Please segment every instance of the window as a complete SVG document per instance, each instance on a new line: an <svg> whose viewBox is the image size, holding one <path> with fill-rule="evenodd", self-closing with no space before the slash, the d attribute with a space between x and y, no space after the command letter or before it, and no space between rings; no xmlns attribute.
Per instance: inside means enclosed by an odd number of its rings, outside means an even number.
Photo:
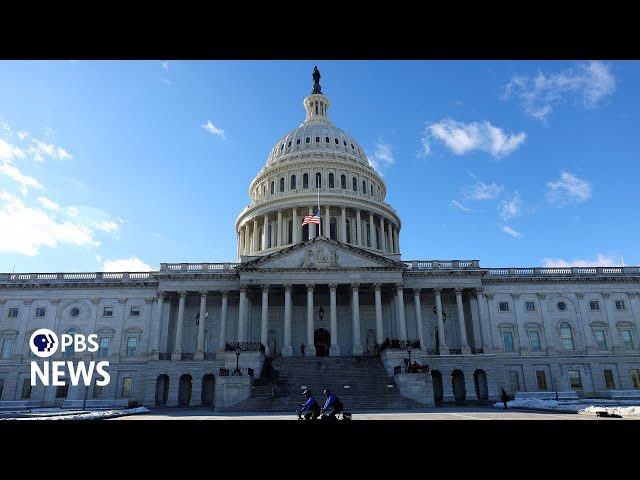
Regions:
<svg viewBox="0 0 640 480"><path fill-rule="evenodd" d="M347 188L346 183L346 177L343 173L343 175L341 175L341 187L342 189L346 189Z"/></svg>
<svg viewBox="0 0 640 480"><path fill-rule="evenodd" d="M539 352L542 350L541 346L540 335L538 331L530 331L529 334L530 345L531 351L534 351Z"/></svg>
<svg viewBox="0 0 640 480"><path fill-rule="evenodd" d="M366 194L366 183L364 179L362 182L362 193L365 194Z"/></svg>
<svg viewBox="0 0 640 480"><path fill-rule="evenodd" d="M604 368L603 373L605 384L605 388L611 390L615 389L615 383L613 373L614 372L610 369L605 369Z"/></svg>
<svg viewBox="0 0 640 480"><path fill-rule="evenodd" d="M299 145L301 143L301 139L299 137L296 141L296 145Z"/></svg>
<svg viewBox="0 0 640 480"><path fill-rule="evenodd" d="M138 337L128 337L127 342L126 358L127 357L134 357L136 354Z"/></svg>
<svg viewBox="0 0 640 480"><path fill-rule="evenodd" d="M124 377L123 379L121 395L122 398L130 398L132 393L132 388L133 378L131 377Z"/></svg>
<svg viewBox="0 0 640 480"><path fill-rule="evenodd" d="M594 334L596 341L597 349L600 350L607 350L607 346L605 332L604 330L596 330L595 329Z"/></svg>
<svg viewBox="0 0 640 480"><path fill-rule="evenodd" d="M370 195L373 196L374 192L373 184L370 184Z"/></svg>
<svg viewBox="0 0 640 480"><path fill-rule="evenodd" d="M11 318L18 318L19 308L15 307L11 307L13 308L9 308L8 313L8 317Z"/></svg>
<svg viewBox="0 0 640 480"><path fill-rule="evenodd" d="M354 176L352 179L352 189L353 191L357 191L357 180Z"/></svg>
<svg viewBox="0 0 640 480"><path fill-rule="evenodd" d="M345 141L343 141L343 145L346 147L347 146L347 142Z"/></svg>
<svg viewBox="0 0 640 480"><path fill-rule="evenodd" d="M292 144L292 141L289 141L287 145L287 148L290 148Z"/></svg>
<svg viewBox="0 0 640 480"><path fill-rule="evenodd" d="M504 351L507 352L514 352L513 333L511 332L503 331L505 332L502 332L504 347Z"/></svg>
<svg viewBox="0 0 640 480"><path fill-rule="evenodd" d="M329 173L329 188L334 188L334 175L333 173Z"/></svg>
<svg viewBox="0 0 640 480"><path fill-rule="evenodd" d="M516 392L520 390L519 379L518 372L516 371L509 371L508 374L510 390L513 392Z"/></svg>
<svg viewBox="0 0 640 480"><path fill-rule="evenodd" d="M318 172L315 177L315 184L316 188L320 188L322 183L322 174Z"/></svg>
<svg viewBox="0 0 640 480"><path fill-rule="evenodd" d="M320 143L320 137L318 136L316 136L316 143Z"/></svg>
<svg viewBox="0 0 640 480"><path fill-rule="evenodd" d="M580 371L578 370L568 370L568 373L569 379L571 390L582 389L582 384Z"/></svg>
<svg viewBox="0 0 640 480"><path fill-rule="evenodd" d="M567 307L566 303L562 301L560 302L558 302L557 305L558 310L563 311L565 311Z"/></svg>
<svg viewBox="0 0 640 480"><path fill-rule="evenodd" d="M275 191L275 182L273 181L271 181L270 186L270 194L273 195Z"/></svg>
<svg viewBox="0 0 640 480"><path fill-rule="evenodd" d="M546 375L545 371L541 370L537 370L536 373L537 386L538 390L547 390L547 386Z"/></svg>
<svg viewBox="0 0 640 480"><path fill-rule="evenodd" d="M615 304L617 310L626 310L625 304L624 300L617 300L616 299Z"/></svg>
<svg viewBox="0 0 640 480"><path fill-rule="evenodd" d="M69 313L71 317L77 317L80 313L80 309L77 307L73 307L70 311Z"/></svg>
<svg viewBox="0 0 640 480"><path fill-rule="evenodd" d="M338 145L339 145L339 142L338 138L335 138L335 144Z"/></svg>
<svg viewBox="0 0 640 480"><path fill-rule="evenodd" d="M282 144L281 145L280 151L282 151L284 148L284 143Z"/></svg>
<svg viewBox="0 0 640 480"><path fill-rule="evenodd" d="M132 306L130 309L130 316L140 316L141 310L139 306Z"/></svg>
<svg viewBox="0 0 640 480"><path fill-rule="evenodd" d="M75 342L75 337L74 338L74 342L70 345L65 347L64 354L63 356L66 358L70 358L74 356L75 351L73 346ZM73 336L79 333L78 330L71 328L73 329L69 329L66 333Z"/></svg>
<svg viewBox="0 0 640 480"><path fill-rule="evenodd" d="M0 358L5 359L6 359L10 358L12 351L13 347L14 339L13 337L6 337L2 339L2 341L0 353Z"/></svg>
<svg viewBox="0 0 640 480"><path fill-rule="evenodd" d="M621 335L623 342L623 346L624 350L632 350L634 347L631 331L632 330L621 330Z"/></svg>
<svg viewBox="0 0 640 480"><path fill-rule="evenodd" d="M525 311L530 312L535 311L535 303L531 301L526 301L525 304Z"/></svg>
<svg viewBox="0 0 640 480"><path fill-rule="evenodd" d="M31 382L30 378L27 378L23 380L22 389L20 398L23 399L30 399L31 397L32 389Z"/></svg>
<svg viewBox="0 0 640 480"><path fill-rule="evenodd" d="M308 174L306 172L303 176L303 187L304 189L308 188L309 178Z"/></svg>
<svg viewBox="0 0 640 480"><path fill-rule="evenodd" d="M46 307L37 307L36 309L35 316L36 318L45 317L46 313Z"/></svg>
<svg viewBox="0 0 640 480"><path fill-rule="evenodd" d="M499 302L499 311L504 312L508 312L509 310L509 306L508 302Z"/></svg>
<svg viewBox="0 0 640 480"><path fill-rule="evenodd" d="M103 386L98 385L97 382L94 382L94 386L92 396L93 399L102 399L103 397Z"/></svg>
<svg viewBox="0 0 640 480"><path fill-rule="evenodd" d="M310 137L306 137L305 142L307 144L311 143L310 142Z"/></svg>
<svg viewBox="0 0 640 480"><path fill-rule="evenodd" d="M69 385L68 381L64 381L64 385L58 386L56 388L55 398L67 398L69 389Z"/></svg>
<svg viewBox="0 0 640 480"><path fill-rule="evenodd" d="M103 317L113 317L113 313L114 311L113 307L108 306L110 307L105 306L104 308L103 306Z"/></svg>
<svg viewBox="0 0 640 480"><path fill-rule="evenodd" d="M630 373L633 387L635 389L640 389L640 369L630 369ZM0 383L0 398L1 396L2 388L2 384ZM3 380L0 380L0 382L3 382Z"/></svg>
<svg viewBox="0 0 640 480"><path fill-rule="evenodd" d="M280 192L284 192L285 188L285 181L284 177L281 177L279 184L279 190Z"/></svg>
<svg viewBox="0 0 640 480"><path fill-rule="evenodd" d="M572 329L568 323L565 322L561 324L560 330L561 332L562 345L564 350L574 350L574 343Z"/></svg>
<svg viewBox="0 0 640 480"><path fill-rule="evenodd" d="M98 356L100 357L104 357L108 356L108 354L110 339L109 337L100 337L99 342Z"/></svg>
<svg viewBox="0 0 640 480"><path fill-rule="evenodd" d="M290 181L290 188L291 190L295 190L296 188L296 175L292 175Z"/></svg>
<svg viewBox="0 0 640 480"><path fill-rule="evenodd" d="M328 136L326 137L325 138L326 143L330 143L330 139Z"/></svg>
<svg viewBox="0 0 640 480"><path fill-rule="evenodd" d="M599 302L597 301L591 301L589 302L590 310L593 311L598 311L599 309Z"/></svg>
<svg viewBox="0 0 640 480"><path fill-rule="evenodd" d="M353 144L351 144L352 151L353 150L355 150L355 148Z"/></svg>

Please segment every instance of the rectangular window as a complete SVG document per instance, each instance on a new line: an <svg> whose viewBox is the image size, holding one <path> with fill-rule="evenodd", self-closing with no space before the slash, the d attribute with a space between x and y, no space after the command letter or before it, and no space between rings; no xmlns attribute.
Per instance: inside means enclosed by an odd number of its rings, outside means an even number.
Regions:
<svg viewBox="0 0 640 480"><path fill-rule="evenodd" d="M617 300L616 299L615 304L617 310L626 310L625 304L624 300Z"/></svg>
<svg viewBox="0 0 640 480"><path fill-rule="evenodd" d="M106 357L108 354L110 339L109 337L101 337L99 341L99 345L98 356L101 357Z"/></svg>
<svg viewBox="0 0 640 480"><path fill-rule="evenodd" d="M123 379L121 397L124 398L130 398L132 393L132 389L133 379L132 377L124 377Z"/></svg>
<svg viewBox="0 0 640 480"><path fill-rule="evenodd" d="M129 337L127 340L127 344L126 357L134 357L136 354L138 337Z"/></svg>
<svg viewBox="0 0 640 480"><path fill-rule="evenodd" d="M504 312L505 312L509 311L509 303L507 302L499 302L499 311Z"/></svg>
<svg viewBox="0 0 640 480"><path fill-rule="evenodd" d="M632 330L621 330L621 334L623 342L623 346L624 350L632 350L634 347L631 331Z"/></svg>
<svg viewBox="0 0 640 480"><path fill-rule="evenodd" d="M18 318L19 308L15 307L11 307L13 308L9 308L8 313L8 317L11 318Z"/></svg>
<svg viewBox="0 0 640 480"><path fill-rule="evenodd" d="M604 330L595 330L594 332L597 346L598 350L607 350L607 346L605 332Z"/></svg>
<svg viewBox="0 0 640 480"><path fill-rule="evenodd" d="M32 389L30 377L23 380L21 395L20 399L30 399L31 397Z"/></svg>
<svg viewBox="0 0 640 480"><path fill-rule="evenodd" d="M4 387L4 379L0 379L0 400L2 399L2 395ZM632 378L633 376L633 370L632 372Z"/></svg>
<svg viewBox="0 0 640 480"><path fill-rule="evenodd" d="M613 372L611 369L604 369L603 372L605 383L605 388L611 390L616 388L614 379Z"/></svg>
<svg viewBox="0 0 640 480"><path fill-rule="evenodd" d="M139 306L132 306L130 309L130 316L140 316L141 310Z"/></svg>
<svg viewBox="0 0 640 480"><path fill-rule="evenodd" d="M519 379L518 372L516 371L509 371L508 373L510 389L513 393L514 392L520 391Z"/></svg>
<svg viewBox="0 0 640 480"><path fill-rule="evenodd" d="M103 317L113 317L113 307L109 307L105 306L104 308L103 306Z"/></svg>
<svg viewBox="0 0 640 480"><path fill-rule="evenodd" d="M46 307L38 307L36 308L35 317L39 318L41 317L45 317L46 313Z"/></svg>
<svg viewBox="0 0 640 480"><path fill-rule="evenodd" d="M640 389L640 369L631 369L630 372L632 383L634 389ZM0 398L2 389L0 383ZM0 380L1 383L4 380Z"/></svg>
<svg viewBox="0 0 640 480"><path fill-rule="evenodd" d="M582 384L580 371L578 370L568 370L568 375L570 383L571 390L582 389Z"/></svg>
<svg viewBox="0 0 640 480"><path fill-rule="evenodd" d="M97 382L94 382L93 395L93 399L102 399L103 397L103 389L104 387L97 384Z"/></svg>
<svg viewBox="0 0 640 480"><path fill-rule="evenodd" d="M504 347L504 351L507 352L514 352L513 336L512 332L502 332Z"/></svg>
<svg viewBox="0 0 640 480"><path fill-rule="evenodd" d="M534 302L530 301L526 301L525 304L525 311L530 312L535 311L535 306Z"/></svg>
<svg viewBox="0 0 640 480"><path fill-rule="evenodd" d="M531 352L532 351L538 352L542 350L541 345L540 336L538 331L530 331L529 334Z"/></svg>
<svg viewBox="0 0 640 480"><path fill-rule="evenodd" d="M545 371L541 370L537 370L536 373L537 386L538 390L542 390L546 391L548 389L547 386L546 375Z"/></svg>
<svg viewBox="0 0 640 480"><path fill-rule="evenodd" d="M0 358L5 359L11 358L10 357L12 352L14 339L13 337L7 337L3 339L2 338L2 343L0 353Z"/></svg>
<svg viewBox="0 0 640 480"><path fill-rule="evenodd" d="M590 310L593 311L598 311L599 309L599 302L597 301L591 301L589 302Z"/></svg>
<svg viewBox="0 0 640 480"><path fill-rule="evenodd" d="M60 386L57 386L56 389L55 398L59 399L66 398L67 398L69 389L69 385L68 381L65 381L64 385Z"/></svg>

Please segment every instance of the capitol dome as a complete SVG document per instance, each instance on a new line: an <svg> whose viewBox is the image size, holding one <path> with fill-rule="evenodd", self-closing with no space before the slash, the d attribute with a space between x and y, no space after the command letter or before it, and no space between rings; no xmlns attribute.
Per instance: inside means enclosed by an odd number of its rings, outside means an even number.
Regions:
<svg viewBox="0 0 640 480"><path fill-rule="evenodd" d="M330 100L321 92L320 73L316 68L313 74L314 84L311 94L304 99L306 118L300 125L281 138L269 153L266 164L250 184L249 191L251 202L241 213L235 223L238 236L238 260L264 255L306 240L321 236L370 250L383 255L399 257L399 232L401 224L397 213L385 202L386 184L370 164L362 147L355 138L333 124L328 117ZM302 225L305 216L319 212L321 225Z"/></svg>

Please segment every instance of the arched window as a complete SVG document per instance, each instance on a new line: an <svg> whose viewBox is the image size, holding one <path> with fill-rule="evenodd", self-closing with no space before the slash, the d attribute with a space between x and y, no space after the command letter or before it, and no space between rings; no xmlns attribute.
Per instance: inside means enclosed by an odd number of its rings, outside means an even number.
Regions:
<svg viewBox="0 0 640 480"><path fill-rule="evenodd" d="M329 173L329 188L334 188L334 175L333 173Z"/></svg>
<svg viewBox="0 0 640 480"><path fill-rule="evenodd" d="M74 356L74 350L73 346L75 342L65 348L64 357L69 358L70 358ZM79 332L76 328L71 328L65 333L72 336L78 334Z"/></svg>
<svg viewBox="0 0 640 480"><path fill-rule="evenodd" d="M353 191L357 191L357 181L356 177L353 177L352 180L352 187Z"/></svg>
<svg viewBox="0 0 640 480"><path fill-rule="evenodd" d="M290 181L290 188L291 190L295 190L296 188L296 175L292 175Z"/></svg>
<svg viewBox="0 0 640 480"><path fill-rule="evenodd" d="M305 142L305 143L309 144L310 142L310 137L306 137Z"/></svg>
<svg viewBox="0 0 640 480"><path fill-rule="evenodd" d="M563 322L560 326L560 328L563 350L574 350L575 348L572 330L571 327L567 322Z"/></svg>
<svg viewBox="0 0 640 480"><path fill-rule="evenodd" d="M346 190L347 187L346 182L346 177L343 173L341 176L341 188L345 190Z"/></svg>
<svg viewBox="0 0 640 480"><path fill-rule="evenodd" d="M330 222L330 238L334 240L337 240L337 224L336 219L335 217L331 217Z"/></svg>
<svg viewBox="0 0 640 480"><path fill-rule="evenodd" d="M322 176L320 172L317 172L316 175L316 180L315 184L316 188L320 188L322 183Z"/></svg>
<svg viewBox="0 0 640 480"><path fill-rule="evenodd" d="M289 141L287 147L288 148L290 148L292 144L292 141Z"/></svg>
<svg viewBox="0 0 640 480"><path fill-rule="evenodd" d="M280 192L284 192L285 186L285 181L284 177L281 177L280 182Z"/></svg>
<svg viewBox="0 0 640 480"><path fill-rule="evenodd" d="M282 151L284 148L284 143L282 144L281 145L280 151Z"/></svg>
<svg viewBox="0 0 640 480"><path fill-rule="evenodd" d="M351 224L349 219L346 219L346 243L351 244Z"/></svg>
<svg viewBox="0 0 640 480"><path fill-rule="evenodd" d="M316 139L316 143L320 143L320 138L321 137L317 136L314 138Z"/></svg>
<svg viewBox="0 0 640 480"><path fill-rule="evenodd" d="M270 223L268 226L267 247L267 248L271 248L272 246L272 226Z"/></svg>
<svg viewBox="0 0 640 480"><path fill-rule="evenodd" d="M326 143L330 143L330 139L328 136L326 137L325 138Z"/></svg>
<svg viewBox="0 0 640 480"><path fill-rule="evenodd" d="M301 141L301 140L299 137L296 141L296 145L300 145Z"/></svg>
<svg viewBox="0 0 640 480"><path fill-rule="evenodd" d="M347 142L345 141L343 141L343 145L346 147L347 146Z"/></svg>
<svg viewBox="0 0 640 480"><path fill-rule="evenodd" d="M276 182L272 181L270 187L270 192L273 196L274 193L275 183Z"/></svg>
<svg viewBox="0 0 640 480"><path fill-rule="evenodd" d="M374 194L374 189L373 184L370 184L370 193L372 197Z"/></svg>
<svg viewBox="0 0 640 480"><path fill-rule="evenodd" d="M338 145L339 145L339 142L338 138L335 138L335 144Z"/></svg>
<svg viewBox="0 0 640 480"><path fill-rule="evenodd" d="M307 173L304 173L303 178L303 187L304 189L308 188L309 184L309 177Z"/></svg>
<svg viewBox="0 0 640 480"><path fill-rule="evenodd" d="M362 182L362 193L365 194L366 194L366 183L364 179Z"/></svg>

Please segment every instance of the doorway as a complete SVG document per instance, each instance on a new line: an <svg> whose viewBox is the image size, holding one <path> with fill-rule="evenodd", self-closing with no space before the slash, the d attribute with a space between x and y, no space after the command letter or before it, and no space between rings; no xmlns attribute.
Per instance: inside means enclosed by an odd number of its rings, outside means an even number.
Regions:
<svg viewBox="0 0 640 480"><path fill-rule="evenodd" d="M488 387L487 383L486 372L481 369L477 369L474 373L474 380L476 392L476 395L479 400L488 400Z"/></svg>
<svg viewBox="0 0 640 480"><path fill-rule="evenodd" d="M440 371L436 370L431 371L433 386L434 402L443 402L443 391L442 376Z"/></svg>
<svg viewBox="0 0 640 480"><path fill-rule="evenodd" d="M460 370L454 370L451 376L452 380L452 384L455 401L462 401L466 400L466 394L464 377L464 373Z"/></svg>
<svg viewBox="0 0 640 480"><path fill-rule="evenodd" d="M187 407L190 405L192 393L192 385L193 381L191 375L185 374L180 377L179 382L178 405L180 407Z"/></svg>
<svg viewBox="0 0 640 480"><path fill-rule="evenodd" d="M205 374L202 379L202 387L201 400L203 406L212 406L214 402L215 384L215 378L213 374Z"/></svg>
<svg viewBox="0 0 640 480"><path fill-rule="evenodd" d="M330 338L330 334L325 328L320 328L314 331L314 345L316 349L316 356L329 356Z"/></svg>
<svg viewBox="0 0 640 480"><path fill-rule="evenodd" d="M168 398L169 388L169 376L165 374L162 374L157 377L156 385L155 406L166 406Z"/></svg>

